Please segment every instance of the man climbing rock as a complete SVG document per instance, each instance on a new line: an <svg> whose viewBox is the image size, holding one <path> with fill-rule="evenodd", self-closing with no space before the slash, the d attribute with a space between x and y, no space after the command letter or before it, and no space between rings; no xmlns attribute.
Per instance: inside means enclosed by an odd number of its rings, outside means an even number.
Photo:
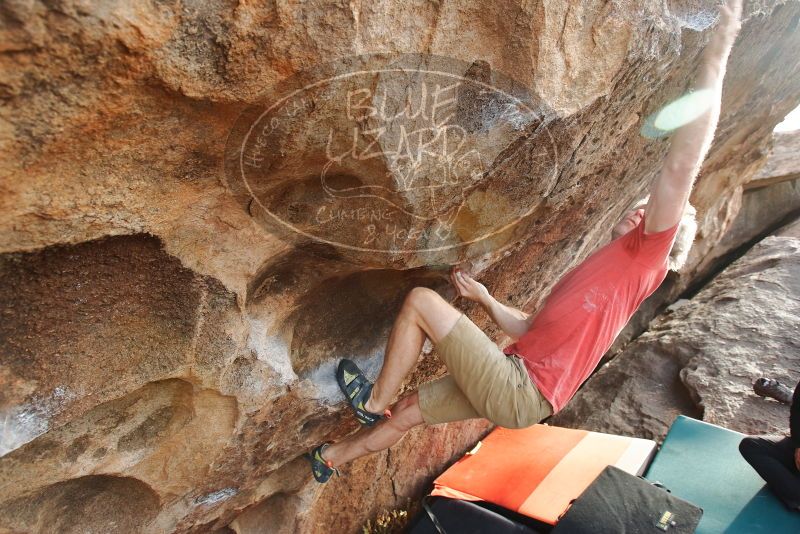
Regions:
<svg viewBox="0 0 800 534"><path fill-rule="evenodd" d="M459 269L450 274L459 295L482 305L501 330L516 342L502 350L465 315L429 288L414 288L406 298L391 331L382 368L373 385L351 360L342 360L337 370L337 379L363 429L339 442L322 444L309 454L315 479L324 483L344 463L391 446L414 426L483 417L502 427L517 428L530 426L561 410L589 375L640 304L662 283L669 269L677 270L684 263L695 234L694 210L688 203L692 185L711 143L719 115L723 81L727 60L740 25L741 0L730 0L720 11L720 20L705 49L694 88L702 98L686 99L706 103L691 120L674 131L668 155L647 199L641 201L611 229L612 240L563 277L553 288L539 313L532 315L497 302L484 286ZM421 386L388 409L401 384L416 363L426 337L432 341L449 374Z"/></svg>

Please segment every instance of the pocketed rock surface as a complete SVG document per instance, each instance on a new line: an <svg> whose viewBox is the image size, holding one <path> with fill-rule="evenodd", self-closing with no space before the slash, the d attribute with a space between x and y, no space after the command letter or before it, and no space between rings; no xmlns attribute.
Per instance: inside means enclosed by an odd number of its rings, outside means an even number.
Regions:
<svg viewBox="0 0 800 534"><path fill-rule="evenodd" d="M788 434L790 408L774 400L760 397L753 392L752 383L760 377L774 378L794 389L800 376L800 340L796 337L800 319L800 223L795 223L773 236L767 237L719 274L693 298L676 302L667 312L652 322L649 329L588 380L568 406L552 419L553 424L662 439L677 415L684 414L747 434Z"/></svg>
<svg viewBox="0 0 800 534"><path fill-rule="evenodd" d="M381 363L389 328L407 292L415 286L431 287L458 306L502 345L508 343L480 310L455 300L446 275L450 265L466 265L503 302L533 312L559 277L609 238L612 224L641 197L658 172L669 142L640 135L646 117L686 92L715 18L716 1L603 1L337 4L313 2L297 5L198 1L10 2L0 4L0 346L0 532L207 532L225 528L253 532L355 532L379 511L419 497L435 475L488 429L482 420L415 430L392 450L344 466L342 476L321 487L314 482L301 455L314 445L353 433L357 426L338 394L332 372L339 357L356 358L373 378ZM749 2L727 73L719 131L691 198L699 213L700 232L684 279L688 280L728 228L739 208L742 188L764 163L774 126L800 102L800 5L797 1ZM255 136L258 148L271 150L277 165L260 167L261 151L248 154L263 173L247 183L229 172L236 161L227 150L252 113L299 83L312 86L321 64L356 69L366 55L388 66L401 53L406 69L447 65L467 84L453 98L453 126L484 159L469 159L470 152L410 180L407 166L389 164L400 137L384 137L374 118L345 116L346 102L319 89L275 139ZM376 158L339 158L337 173L325 174L324 134L350 132L355 120ZM503 115L507 99L474 90L481 84L498 85L503 78L525 88L537 111L530 116ZM427 347L405 390L445 372L436 352ZM369 88L381 87L387 77L370 71L362 81ZM321 213L335 243L313 234ZM705 412L726 414L735 408L708 400ZM686 379L702 395L709 395L702 379ZM373 239L384 248L354 247ZM379 108L375 91L364 105ZM385 223L390 214L406 226ZM381 194L339 196L350 191Z"/></svg>

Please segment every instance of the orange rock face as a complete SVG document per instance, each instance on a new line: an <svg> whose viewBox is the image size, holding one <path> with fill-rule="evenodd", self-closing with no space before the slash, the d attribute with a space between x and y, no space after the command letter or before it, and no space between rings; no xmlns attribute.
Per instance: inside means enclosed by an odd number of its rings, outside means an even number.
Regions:
<svg viewBox="0 0 800 534"><path fill-rule="evenodd" d="M300 455L321 441L338 439L357 428L337 393L331 370L341 356L355 357L373 377L380 367L389 329L406 293L415 286L431 287L452 300L446 270L466 263L499 300L534 311L558 277L607 239L614 221L647 191L669 143L640 136L643 118L686 91L714 16L714 2L595 1L338 5L313 2L298 6L219 2L5 2L0 8L0 274L0 532L100 532L204 532L222 528L254 533L271 521L270 532L354 532L377 511L419 496L435 474L488 428L482 420L414 430L395 448L344 467L342 478L317 486ZM751 5L729 65L719 131L693 195L701 230L683 284L718 242L740 206L741 189L763 163L772 128L800 101L799 4ZM445 371L434 351L425 351L406 390ZM502 345L506 342L478 309L463 308Z"/></svg>

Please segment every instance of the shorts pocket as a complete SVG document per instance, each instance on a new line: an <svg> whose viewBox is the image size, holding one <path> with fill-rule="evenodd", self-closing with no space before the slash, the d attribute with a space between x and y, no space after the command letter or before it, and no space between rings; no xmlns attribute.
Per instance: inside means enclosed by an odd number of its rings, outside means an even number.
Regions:
<svg viewBox="0 0 800 534"><path fill-rule="evenodd" d="M517 381L517 385L515 389L515 408L517 428L526 428L538 423L543 419L549 415L543 410L542 397L538 390L534 385L521 358L514 361L518 370Z"/></svg>
<svg viewBox="0 0 800 534"><path fill-rule="evenodd" d="M540 422L536 415L539 412L535 405L533 405L529 396L527 395L519 394L515 396L515 426L512 428L526 428Z"/></svg>

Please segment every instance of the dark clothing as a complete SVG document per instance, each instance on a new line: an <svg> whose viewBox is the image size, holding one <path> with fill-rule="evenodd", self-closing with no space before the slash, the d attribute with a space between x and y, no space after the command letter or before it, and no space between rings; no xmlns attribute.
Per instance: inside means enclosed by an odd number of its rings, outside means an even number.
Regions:
<svg viewBox="0 0 800 534"><path fill-rule="evenodd" d="M764 436L760 437L745 437L740 444L739 449L744 458L767 483L770 488L784 503L789 508L800 511L800 473L795 465L794 454L795 448L791 438L780 436Z"/></svg>
<svg viewBox="0 0 800 534"><path fill-rule="evenodd" d="M745 459L766 482L772 491L791 509L800 511L800 472L795 461L795 450L800 448L800 382L794 390L792 405L790 411L790 437L778 436L745 437L738 448Z"/></svg>

